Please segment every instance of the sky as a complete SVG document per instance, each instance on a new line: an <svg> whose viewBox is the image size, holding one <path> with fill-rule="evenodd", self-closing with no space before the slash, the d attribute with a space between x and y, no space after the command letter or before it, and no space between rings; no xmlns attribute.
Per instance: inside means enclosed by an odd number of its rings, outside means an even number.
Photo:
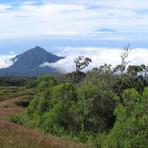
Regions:
<svg viewBox="0 0 148 148"><path fill-rule="evenodd" d="M110 53L110 55L115 59L115 55L114 51L118 51L118 56L121 50L121 48L129 43L133 51L140 51L140 53L143 53L142 56L148 55L148 46L147 42L148 38L148 0L76 0L9 0L0 0L0 67L7 67L9 64L9 60L11 57L21 53L37 45L42 47L49 51L60 55L65 54L62 56L69 56L73 55L78 56L79 54L90 55L91 50L94 54L91 54L92 58L96 59L95 64L99 59L100 55L104 55L102 62L108 61L106 54ZM137 55L133 59L141 59L135 62L137 63L146 62L148 65L148 61ZM112 60L111 63L115 63Z"/></svg>

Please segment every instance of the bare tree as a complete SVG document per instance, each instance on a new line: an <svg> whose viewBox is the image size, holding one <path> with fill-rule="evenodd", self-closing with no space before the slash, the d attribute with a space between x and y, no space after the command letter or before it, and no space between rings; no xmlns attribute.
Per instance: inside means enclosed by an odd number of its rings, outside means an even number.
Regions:
<svg viewBox="0 0 148 148"><path fill-rule="evenodd" d="M115 72L119 72L120 73L119 84L117 88L116 89L117 94L121 96L122 91L125 84L124 85L125 82L123 77L123 73L124 73L127 67L127 65L131 62L129 61L128 60L129 52L130 52L129 48L129 44L125 47L123 47L123 50L121 54L121 64L118 65L114 68L113 73Z"/></svg>
<svg viewBox="0 0 148 148"><path fill-rule="evenodd" d="M126 69L127 65L132 61L129 61L127 60L129 55L130 50L129 49L130 45L129 44L125 47L123 47L123 52L121 54L121 64L117 65L114 69L114 73L115 72L119 71L120 73L120 78L122 78L123 73Z"/></svg>

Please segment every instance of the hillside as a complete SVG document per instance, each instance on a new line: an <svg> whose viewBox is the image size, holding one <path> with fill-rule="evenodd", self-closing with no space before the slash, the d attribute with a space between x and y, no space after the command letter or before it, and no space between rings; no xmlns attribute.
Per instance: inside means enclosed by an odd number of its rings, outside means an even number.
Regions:
<svg viewBox="0 0 148 148"><path fill-rule="evenodd" d="M30 93L32 89L28 90L29 89L20 88L13 86L9 86L11 87L0 87L0 93L2 97L3 95L2 100L0 96L0 148L27 148L88 148L88 145L76 143L69 140L65 140L64 138L60 138L52 136L48 136L36 130L30 129L12 122L8 121L8 117L11 115L18 115L23 112L25 108L23 107L24 103L29 101L32 99L32 95L30 95ZM7 94L7 93L3 94L8 91L8 90L12 93ZM20 93L20 89L22 92L24 93Z"/></svg>

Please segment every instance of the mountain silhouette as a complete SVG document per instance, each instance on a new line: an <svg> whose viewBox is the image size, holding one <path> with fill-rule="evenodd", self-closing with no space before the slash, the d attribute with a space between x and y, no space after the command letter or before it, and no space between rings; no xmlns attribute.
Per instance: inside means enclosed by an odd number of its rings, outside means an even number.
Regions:
<svg viewBox="0 0 148 148"><path fill-rule="evenodd" d="M42 48L38 46L37 46L33 48L19 55L18 55L12 59L11 60L13 61L13 65L10 66L10 67L2 69L0 69L0 75L3 76L37 76L43 74L49 73L53 73L57 70L51 67L44 67L39 65L43 65L42 64L47 62L50 63L54 63L64 58L65 57L60 57L53 54L49 52L48 52Z"/></svg>

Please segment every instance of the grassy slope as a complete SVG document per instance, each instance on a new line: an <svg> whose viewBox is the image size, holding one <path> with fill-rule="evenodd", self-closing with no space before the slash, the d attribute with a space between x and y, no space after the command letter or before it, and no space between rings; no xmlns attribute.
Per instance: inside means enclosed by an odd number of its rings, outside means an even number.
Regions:
<svg viewBox="0 0 148 148"><path fill-rule="evenodd" d="M26 95L33 95L33 89L27 89L24 87L9 86L0 86L0 101L7 100L5 99L10 99L16 97Z"/></svg>
<svg viewBox="0 0 148 148"><path fill-rule="evenodd" d="M0 87L0 148L85 148L89 147L86 145L75 143L71 141L66 140L62 138L52 137L53 136L48 137L37 131L30 129L28 129L24 127L6 120L8 116L13 114L17 114L21 113L24 109L22 106L18 106L18 102L31 100L30 99L32 98L31 94L33 90L26 90L25 88L7 87Z"/></svg>
<svg viewBox="0 0 148 148"><path fill-rule="evenodd" d="M67 140L61 139L63 138L51 137L47 137L40 133L36 131L29 129L23 127L19 125L6 121L0 121L0 140L1 142L0 147L5 148L42 148L84 148L88 147L80 144L77 144L73 142Z"/></svg>

